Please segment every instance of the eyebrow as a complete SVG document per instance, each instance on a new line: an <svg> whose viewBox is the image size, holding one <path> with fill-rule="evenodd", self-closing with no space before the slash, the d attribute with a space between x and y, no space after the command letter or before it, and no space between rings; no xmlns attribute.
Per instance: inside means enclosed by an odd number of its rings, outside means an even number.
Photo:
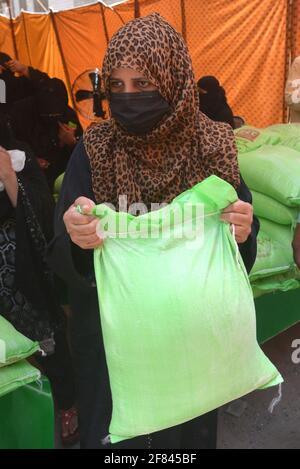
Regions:
<svg viewBox="0 0 300 469"><path fill-rule="evenodd" d="M148 79L143 76L139 76L130 78L132 80L141 80L141 79L146 81L150 81ZM118 77L113 77L115 76L111 77L110 76L110 80L116 80L123 81L123 79Z"/></svg>

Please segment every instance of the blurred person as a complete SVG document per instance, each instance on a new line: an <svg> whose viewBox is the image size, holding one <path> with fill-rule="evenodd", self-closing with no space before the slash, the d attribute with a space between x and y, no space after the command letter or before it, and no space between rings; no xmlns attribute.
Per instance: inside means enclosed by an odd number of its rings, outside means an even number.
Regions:
<svg viewBox="0 0 300 469"><path fill-rule="evenodd" d="M297 56L293 62L290 68L289 73L286 84L285 91L285 100L286 104L289 108L290 112L290 123L300 123L300 56Z"/></svg>
<svg viewBox="0 0 300 469"><path fill-rule="evenodd" d="M15 102L33 95L39 87L49 80L49 75L31 67L27 66L16 60L14 60L7 54L3 52L0 52L0 79L4 81L6 90L5 103L0 103L0 114L9 114L12 107Z"/></svg>
<svg viewBox="0 0 300 469"><path fill-rule="evenodd" d="M297 221L297 223L294 235L292 246L293 248L294 260L299 269L300 269L300 212Z"/></svg>
<svg viewBox="0 0 300 469"><path fill-rule="evenodd" d="M235 127L234 122L234 118L232 110L228 104L224 88L220 84L218 80L213 76L204 76L198 80L197 85L199 93L200 103L200 111L210 118L211 120L216 121L228 123L233 129Z"/></svg>
<svg viewBox="0 0 300 469"><path fill-rule="evenodd" d="M52 273L45 262L45 254L47 243L52 236L52 224L54 204L45 179L31 151L27 145L15 140L6 120L0 115L0 293L0 313L20 332L32 340L39 342L42 353L35 354L34 358L50 382L60 417L62 443L66 445L78 441L78 431L77 412L75 408L75 392L72 362L66 339L66 328L64 316L58 302ZM14 170L8 150L22 150L24 168L17 172Z"/></svg>
<svg viewBox="0 0 300 469"><path fill-rule="evenodd" d="M13 130L16 138L29 144L37 158L41 168L46 176L50 188L52 191L56 178L65 171L69 159L78 139L82 133L82 128L75 112L72 108L68 106L68 94L65 86L63 82L55 77L46 81L37 91L34 95L19 101L14 104L11 111L11 121Z"/></svg>

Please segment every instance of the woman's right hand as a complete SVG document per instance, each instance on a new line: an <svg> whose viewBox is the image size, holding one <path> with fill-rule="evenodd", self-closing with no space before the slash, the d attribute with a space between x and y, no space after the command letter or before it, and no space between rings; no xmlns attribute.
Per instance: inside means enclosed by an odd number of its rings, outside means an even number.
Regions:
<svg viewBox="0 0 300 469"><path fill-rule="evenodd" d="M73 243L84 249L94 249L100 246L103 242L97 234L96 229L99 222L98 218L94 216L80 214L76 209L79 204L83 212L89 213L95 205L93 201L85 197L78 197L73 204L65 213L63 219L68 233Z"/></svg>

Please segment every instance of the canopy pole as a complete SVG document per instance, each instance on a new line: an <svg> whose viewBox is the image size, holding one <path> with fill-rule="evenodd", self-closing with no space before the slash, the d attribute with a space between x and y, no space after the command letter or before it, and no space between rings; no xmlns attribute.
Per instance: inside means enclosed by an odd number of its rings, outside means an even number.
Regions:
<svg viewBox="0 0 300 469"><path fill-rule="evenodd" d="M11 4L11 0L6 0L7 5L9 13L10 24L10 28L11 32L13 46L15 57L18 61L19 60L19 56L17 46L15 34L14 24L12 14Z"/></svg>
<svg viewBox="0 0 300 469"><path fill-rule="evenodd" d="M289 71L293 57L292 58L293 48L293 22L294 4L293 0L288 0L287 5L287 11L286 34L286 48L285 53L286 61L285 65L284 84L285 85L288 77ZM283 122L289 122L290 114L290 110L288 106L287 107L285 103L284 92L283 95Z"/></svg>
<svg viewBox="0 0 300 469"><path fill-rule="evenodd" d="M23 23L24 32L26 45L27 50L27 54L29 59L30 66L32 66L32 62L30 50L28 38L27 31L27 27L25 19L24 11L22 11L21 15L21 19Z"/></svg>
<svg viewBox="0 0 300 469"><path fill-rule="evenodd" d="M103 27L106 40L107 46L109 42L109 38L108 31L106 21L105 14L105 10L103 5L100 1L99 4L100 10L102 21Z"/></svg>
<svg viewBox="0 0 300 469"><path fill-rule="evenodd" d="M186 41L186 13L185 4L185 0L181 0L181 23L182 35L185 41Z"/></svg>
<svg viewBox="0 0 300 469"><path fill-rule="evenodd" d="M67 84L67 86L74 110L77 115L77 110L75 101L73 95L72 91L72 87L69 73L65 59L63 52L62 46L58 32L54 13L52 9L50 9L49 12L50 13L50 17L54 32L58 47L63 66L66 80Z"/></svg>
<svg viewBox="0 0 300 469"><path fill-rule="evenodd" d="M134 18L139 18L140 16L140 7L139 0L135 0L134 3Z"/></svg>

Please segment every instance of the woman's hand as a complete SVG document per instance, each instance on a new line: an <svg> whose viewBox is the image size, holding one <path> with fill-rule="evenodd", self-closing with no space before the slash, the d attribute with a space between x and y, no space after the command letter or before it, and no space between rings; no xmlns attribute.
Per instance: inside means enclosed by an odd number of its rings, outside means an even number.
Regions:
<svg viewBox="0 0 300 469"><path fill-rule="evenodd" d="M0 147L0 179L4 186L6 192L14 208L17 206L18 192L18 183L16 173L13 169L10 156L8 152L2 147Z"/></svg>
<svg viewBox="0 0 300 469"><path fill-rule="evenodd" d="M18 73L23 76L29 77L29 67L16 60L11 60L7 62L6 61L6 66L9 68L12 73Z"/></svg>
<svg viewBox="0 0 300 469"><path fill-rule="evenodd" d="M80 214L76 209L77 205L80 205L83 212L89 213L95 205L93 201L85 197L78 197L73 204L65 213L63 219L68 233L73 243L84 249L94 249L100 246L104 242L97 236L96 229L99 222L99 219L93 216Z"/></svg>
<svg viewBox="0 0 300 469"><path fill-rule="evenodd" d="M238 201L230 205L224 209L221 216L221 220L222 220L235 226L235 238L237 243L241 243L245 242L248 238L251 232L251 227L253 220L253 209L252 205L244 201L238 200Z"/></svg>
<svg viewBox="0 0 300 469"><path fill-rule="evenodd" d="M11 159L9 154L4 148L0 146L0 180L5 184L10 179L15 176L15 172L12 166Z"/></svg>

